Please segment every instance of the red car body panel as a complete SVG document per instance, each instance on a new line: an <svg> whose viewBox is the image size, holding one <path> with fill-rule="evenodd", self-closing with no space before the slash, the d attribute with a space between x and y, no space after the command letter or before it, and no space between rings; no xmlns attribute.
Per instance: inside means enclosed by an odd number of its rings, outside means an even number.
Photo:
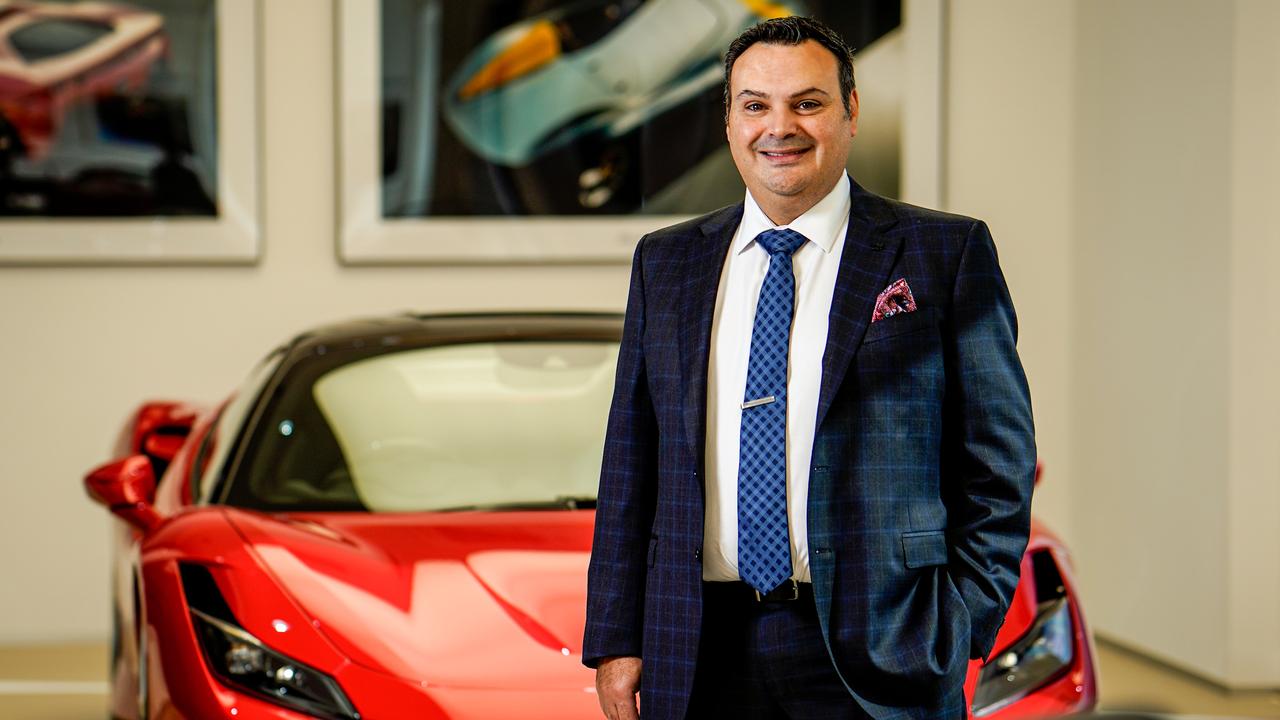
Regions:
<svg viewBox="0 0 1280 720"><path fill-rule="evenodd" d="M506 689L526 691L569 689L579 692L593 684L593 674L580 663L586 573L591 539L593 512L571 512L306 515L276 518L232 511L233 523L241 530L248 545L281 586L290 588L304 610L343 653L362 666L417 683L461 689ZM359 568L359 580L353 583L352 568Z"/></svg>
<svg viewBox="0 0 1280 720"><path fill-rule="evenodd" d="M363 718L475 719L511 716L564 719L600 717L592 671L581 665L581 641L585 617L585 579L595 513L589 510L410 513L297 512L273 514L193 501L189 480L216 412L176 403L152 403L138 410L120 437L117 452L131 455L147 447L151 436L191 429L157 487L153 509L163 518L150 532L117 522L114 583L119 640L114 663L112 713L117 718L137 718L138 675L146 673L148 718L309 718L223 683L211 670L193 625L179 569L181 562L206 567L239 625L266 645L334 678ZM1018 589L996 643L996 655L1026 632L1038 613L1032 558L1036 552L1052 553L1070 601L1074 635L1073 664L1041 687L983 717L1002 719L1070 714L1091 709L1097 701L1092 644L1079 606L1069 554L1058 537L1034 522ZM982 663L972 662L965 692L972 699Z"/></svg>
<svg viewBox="0 0 1280 720"><path fill-rule="evenodd" d="M1040 522L1033 520L1031 535L1021 566L1020 582L994 646L993 658L1023 635L1030 627L1036 616L1036 601L1032 558L1036 552L1046 551L1052 554L1063 580L1067 594L1072 598L1073 658L1071 666L1045 685L1017 701L981 717L999 720L1061 716L1093 710L1097 701L1097 685L1093 643L1078 601L1079 597L1070 556L1064 544ZM965 687L966 697L973 698L983 662L974 660L970 664Z"/></svg>

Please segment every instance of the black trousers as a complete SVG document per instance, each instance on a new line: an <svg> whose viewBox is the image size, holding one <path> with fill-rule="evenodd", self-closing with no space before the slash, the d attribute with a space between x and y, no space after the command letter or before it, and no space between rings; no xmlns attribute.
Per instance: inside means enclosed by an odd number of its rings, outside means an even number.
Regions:
<svg viewBox="0 0 1280 720"><path fill-rule="evenodd" d="M737 720L783 720L862 719L868 717L843 685L825 648L810 587L796 600L785 602L758 602L743 583L709 583L704 583L704 601L701 643L687 720L711 720L728 717Z"/></svg>

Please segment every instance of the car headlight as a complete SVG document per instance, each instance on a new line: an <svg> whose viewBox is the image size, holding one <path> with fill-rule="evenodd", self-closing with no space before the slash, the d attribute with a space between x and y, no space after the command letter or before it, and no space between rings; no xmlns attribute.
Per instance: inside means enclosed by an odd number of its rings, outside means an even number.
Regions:
<svg viewBox="0 0 1280 720"><path fill-rule="evenodd" d="M1035 620L1028 631L1017 641L990 659L980 672L973 702L973 713L976 718L987 715L1021 698L1045 684L1070 666L1073 660L1073 626L1068 598L1061 597L1041 604Z"/></svg>
<svg viewBox="0 0 1280 720"><path fill-rule="evenodd" d="M192 615L197 633L209 664L217 676L226 683L285 707L328 720L357 720L359 715L334 679L320 671L268 648L242 628L192 608Z"/></svg>
<svg viewBox="0 0 1280 720"><path fill-rule="evenodd" d="M337 682L325 673L271 649L238 624L207 567L182 562L180 572L196 635L208 665L221 682L278 705L325 720L359 720L360 716Z"/></svg>

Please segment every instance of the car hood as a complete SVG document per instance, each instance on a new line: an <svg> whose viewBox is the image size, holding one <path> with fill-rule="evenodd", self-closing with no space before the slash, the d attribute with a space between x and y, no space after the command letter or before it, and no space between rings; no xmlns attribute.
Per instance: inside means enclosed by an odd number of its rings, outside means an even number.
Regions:
<svg viewBox="0 0 1280 720"><path fill-rule="evenodd" d="M234 511L227 515L259 560L335 647L356 663L429 687L584 690L593 686L592 673L580 664L587 570L594 512L586 511L490 512L398 514L328 513L273 515Z"/></svg>

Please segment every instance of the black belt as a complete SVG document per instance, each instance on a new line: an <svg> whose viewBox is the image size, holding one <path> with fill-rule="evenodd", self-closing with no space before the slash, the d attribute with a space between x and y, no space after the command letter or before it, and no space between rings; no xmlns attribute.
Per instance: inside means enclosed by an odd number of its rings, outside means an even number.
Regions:
<svg viewBox="0 0 1280 720"><path fill-rule="evenodd" d="M710 581L703 584L707 594L723 598L730 598L762 603L782 603L813 599L813 583L799 582L791 578L767 593L761 593L746 583L741 581L720 582Z"/></svg>

